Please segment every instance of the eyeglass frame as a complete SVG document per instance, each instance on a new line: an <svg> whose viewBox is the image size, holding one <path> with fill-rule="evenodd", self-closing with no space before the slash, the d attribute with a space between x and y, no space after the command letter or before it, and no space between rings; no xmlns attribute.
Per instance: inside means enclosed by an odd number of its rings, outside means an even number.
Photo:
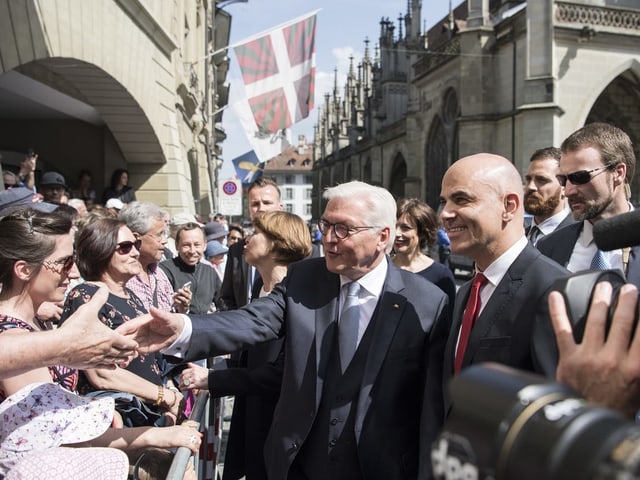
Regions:
<svg viewBox="0 0 640 480"><path fill-rule="evenodd" d="M147 235L159 241L162 241L163 239L167 239L169 238L169 234L166 230L162 230L162 232L155 234L150 232L150 231L146 233L141 235L141 236L145 236Z"/></svg>
<svg viewBox="0 0 640 480"><path fill-rule="evenodd" d="M573 172L566 174L557 174L556 178L561 186L565 187L568 180L571 184L577 186L584 185L590 182L594 177L603 172L618 164L617 162L610 162L602 166L587 170L581 170ZM587 180L583 181L579 179L576 179L576 175L581 176L588 176ZM598 172L599 171L601 172L594 174L594 172Z"/></svg>
<svg viewBox="0 0 640 480"><path fill-rule="evenodd" d="M343 240L358 232L362 230L367 229L382 228L378 226L358 226L348 225L340 222L336 223L332 223L322 219L317 222L318 228L322 235L322 236L326 236L330 228L332 229L334 234L338 239ZM339 234L337 228L342 228L346 229L346 233L342 234Z"/></svg>
<svg viewBox="0 0 640 480"><path fill-rule="evenodd" d="M56 260L43 260L42 265L47 269L53 271L60 274L63 273L68 273L73 267L75 263L75 253L64 258ZM56 266L62 265L62 270L58 273Z"/></svg>
<svg viewBox="0 0 640 480"><path fill-rule="evenodd" d="M140 252L142 242L139 238L134 241L126 241L120 242L116 244L115 252L121 255L126 255L130 254L131 250L135 247L138 252Z"/></svg>

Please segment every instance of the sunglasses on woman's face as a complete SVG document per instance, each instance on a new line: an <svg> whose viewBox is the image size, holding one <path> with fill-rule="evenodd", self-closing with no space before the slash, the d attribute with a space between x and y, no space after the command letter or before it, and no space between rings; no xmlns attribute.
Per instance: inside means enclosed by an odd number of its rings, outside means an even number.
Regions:
<svg viewBox="0 0 640 480"><path fill-rule="evenodd" d="M73 267L75 261L75 257L76 256L72 255L65 258L57 260L46 260L42 263L46 268L57 272L57 266L62 265L62 272L57 273L68 273Z"/></svg>
<svg viewBox="0 0 640 480"><path fill-rule="evenodd" d="M116 252L122 255L126 255L130 253L134 246L139 253L142 241L139 239L135 240L137 241L127 241L121 242L116 245Z"/></svg>
<svg viewBox="0 0 640 480"><path fill-rule="evenodd" d="M593 177L597 175L615 164L609 163L605 165L597 168L586 170L582 170L574 172L567 174L559 174L555 176L562 187L566 186L567 179L574 185L583 185L589 183Z"/></svg>

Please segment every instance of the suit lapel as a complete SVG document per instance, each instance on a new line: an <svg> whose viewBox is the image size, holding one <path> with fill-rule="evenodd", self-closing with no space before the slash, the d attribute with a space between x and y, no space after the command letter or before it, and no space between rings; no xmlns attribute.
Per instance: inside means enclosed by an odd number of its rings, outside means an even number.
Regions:
<svg viewBox="0 0 640 480"><path fill-rule="evenodd" d="M481 339L489 336L490 331L497 321L501 319L505 310L509 309L512 302L513 298L524 283L524 278L527 268L539 253L534 247L528 244L509 268L496 288L479 317L471 333L463 362L463 366L469 365L477 350Z"/></svg>
<svg viewBox="0 0 640 480"><path fill-rule="evenodd" d="M320 404L323 388L323 381L325 377L327 366L334 340L334 336L337 335L337 329L338 301L340 286L339 275L334 275L333 284L329 286L326 293L334 299L315 311L315 346L316 368L316 375L318 380L316 383L316 407Z"/></svg>
<svg viewBox="0 0 640 480"><path fill-rule="evenodd" d="M453 373L454 369L455 355L456 347L460 330L465 307L470 293L470 289L472 281L469 281L461 285L456 295L455 303L452 316L452 325L445 349L444 367L445 379L448 379Z"/></svg>
<svg viewBox="0 0 640 480"><path fill-rule="evenodd" d="M404 289L404 283L398 270L390 261L386 280L372 320L374 327L370 348L367 353L367 357L357 404L355 424L355 431L356 439L359 440L364 420L372 399L370 393L389 349L393 338L406 306L406 298L399 293Z"/></svg>
<svg viewBox="0 0 640 480"><path fill-rule="evenodd" d="M626 276L626 281L635 285L640 289L640 246L636 246L631 248L629 259L629 263L627 267Z"/></svg>

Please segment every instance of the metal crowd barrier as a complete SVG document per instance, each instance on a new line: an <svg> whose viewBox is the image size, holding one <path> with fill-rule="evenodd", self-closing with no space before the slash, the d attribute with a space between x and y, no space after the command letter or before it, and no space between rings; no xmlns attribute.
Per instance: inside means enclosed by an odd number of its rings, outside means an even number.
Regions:
<svg viewBox="0 0 640 480"><path fill-rule="evenodd" d="M167 475L166 480L182 480L184 476L191 454L191 450L187 447L179 447L174 456L171 466ZM200 427L202 417L208 404L209 393L207 389L199 392L194 403L189 419L198 423Z"/></svg>

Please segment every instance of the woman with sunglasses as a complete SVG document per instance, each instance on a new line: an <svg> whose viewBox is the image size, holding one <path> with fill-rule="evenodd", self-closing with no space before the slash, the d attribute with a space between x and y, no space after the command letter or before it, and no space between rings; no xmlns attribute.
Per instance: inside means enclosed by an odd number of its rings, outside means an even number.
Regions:
<svg viewBox="0 0 640 480"><path fill-rule="evenodd" d="M166 429L144 427L135 429L109 429L114 418L114 402L110 399L88 400L74 394L78 377L76 370L55 364L49 367L36 367L0 375L0 448L0 478L64 478L70 480L89 478L99 465L101 479L125 479L128 468L127 457L117 450L101 448L64 448L68 447L113 447L131 452L151 446L166 447L186 446L197 452L201 439L194 426L174 427ZM39 306L44 302L56 302L63 298L70 278L76 277L70 220L62 215L27 209L6 216L0 220L0 336L15 338L40 331L41 326L35 317Z"/></svg>
<svg viewBox="0 0 640 480"><path fill-rule="evenodd" d="M108 300L99 313L100 320L113 329L125 322L148 312L142 302L126 285L131 278L140 273L139 250L141 242L123 222L112 218L100 218L86 225L79 233L76 240L76 259L79 271L85 282L75 287L67 296L62 321L91 299L101 285L105 285L109 291ZM100 369L84 370L80 378L79 391L84 394L100 391L123 392L134 396L143 403L128 415L124 414L124 406L120 410L127 426L173 423L178 417L183 395L170 385L165 385L162 374L164 361L160 353L137 357L124 369L119 368L114 370ZM118 405L125 402L125 398L120 398ZM129 412L130 404L125 407ZM130 401L137 402L135 397Z"/></svg>

